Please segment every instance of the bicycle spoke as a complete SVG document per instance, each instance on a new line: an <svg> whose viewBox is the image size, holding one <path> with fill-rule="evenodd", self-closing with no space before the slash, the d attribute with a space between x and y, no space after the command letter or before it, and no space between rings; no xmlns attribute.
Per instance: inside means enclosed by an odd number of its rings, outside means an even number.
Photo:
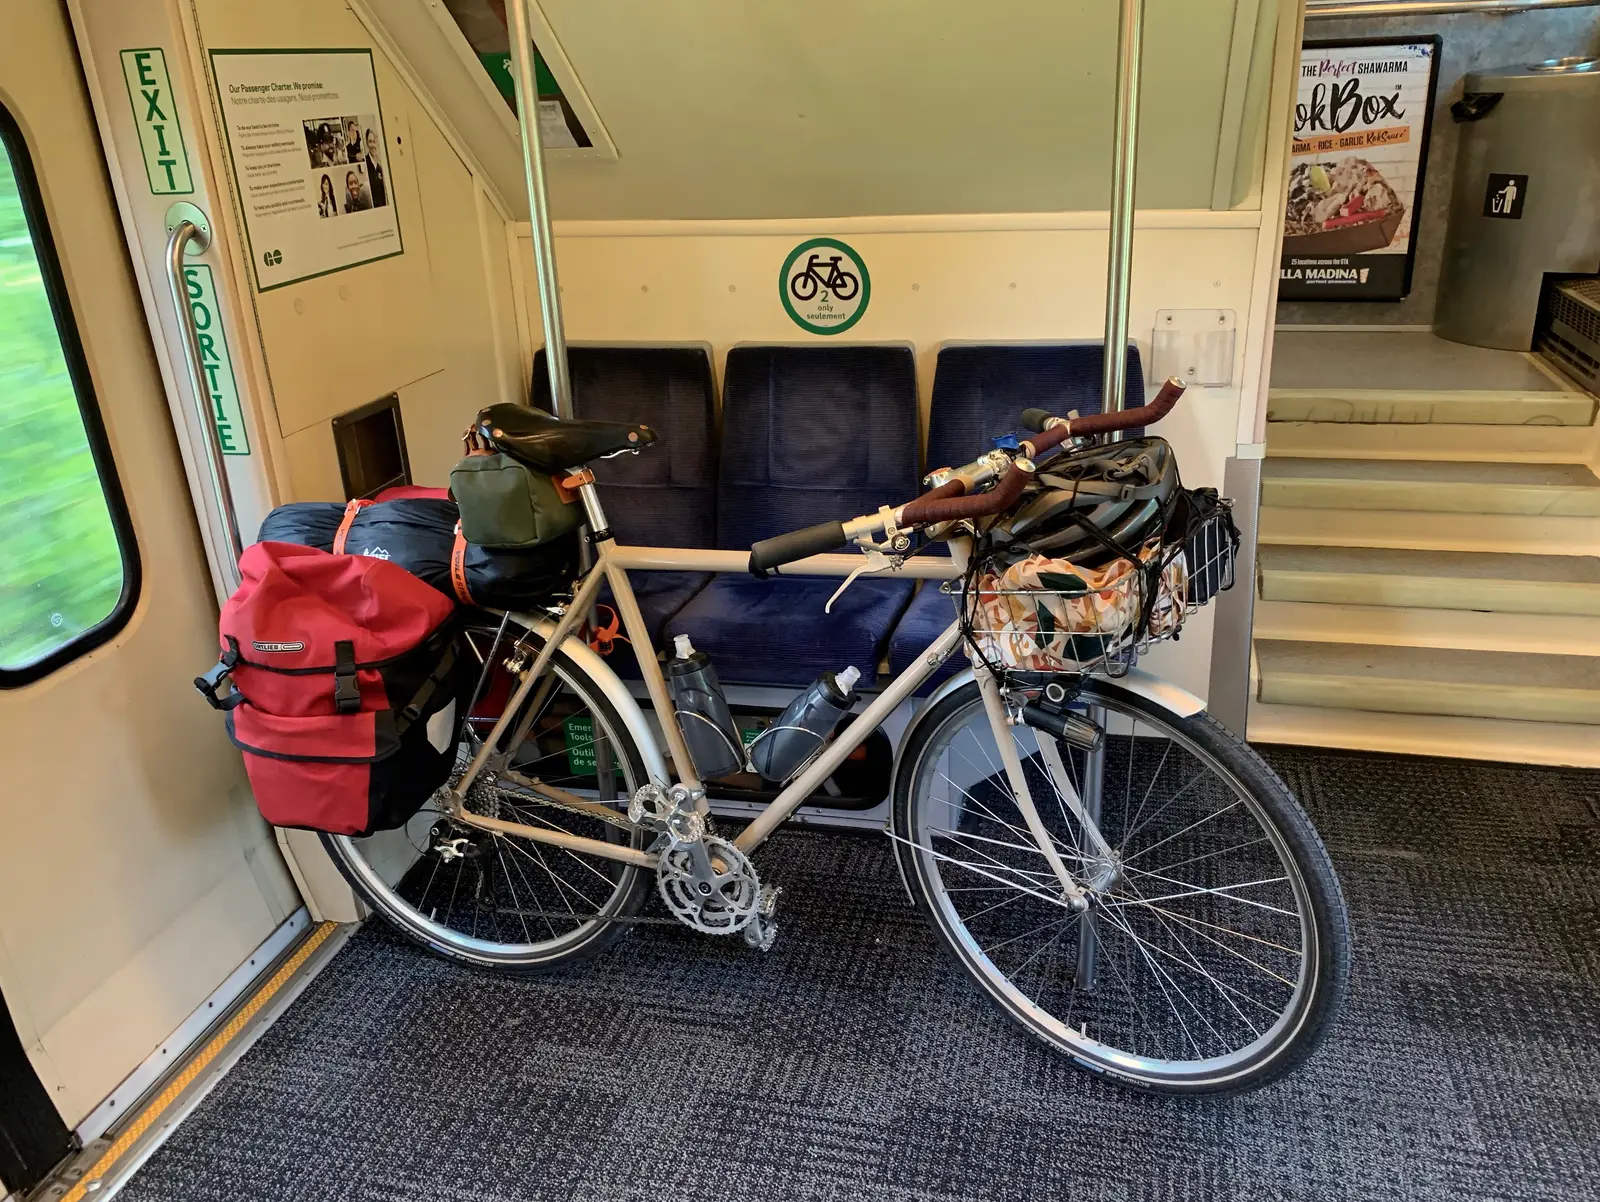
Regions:
<svg viewBox="0 0 1600 1202"><path fill-rule="evenodd" d="M1194 888L1178 893L1162 895L1147 900L1151 902L1160 902L1200 896L1212 896L1292 917L1296 916L1294 911L1287 910L1248 898L1239 897L1228 891L1235 888L1244 888L1287 881L1288 877L1278 877L1265 880L1243 883L1239 885L1220 888ZM1108 905L1145 904L1149 903L1131 903L1118 900L1105 903Z"/></svg>
<svg viewBox="0 0 1600 1202"><path fill-rule="evenodd" d="M928 801L918 820L916 849L939 923L966 952L961 960L1014 1016L1085 1059L1124 1072L1130 1063L1157 1077L1247 1061L1273 1047L1290 1011L1305 995L1303 936L1305 900L1279 840L1252 797L1193 745L1162 724L1094 696L1085 703L1105 732L1100 750L1091 752L1021 727L994 732L977 696L946 718L919 761L915 786ZM1087 912L1073 912L1053 891L1053 878L994 752L998 737L1011 737L1052 843L1091 901ZM1115 855L1094 855L1075 803L1089 807L1095 779L1104 800L1096 824Z"/></svg>
<svg viewBox="0 0 1600 1202"><path fill-rule="evenodd" d="M643 869L576 846L555 845L504 830L490 831L457 817L448 807L433 803L413 815L403 834L414 859L395 873L393 846L380 839L336 839L327 845L366 900L413 938L453 956L490 967L556 962L604 944L642 902L649 882ZM511 729L527 729L523 743L504 754L521 772L477 779L464 795L468 811L522 826L600 842L624 840L641 850L645 836L606 821L607 814L581 812L515 783L514 776L539 777L541 764L552 779L570 779L585 757L608 765L617 796L629 797L642 781L637 749L605 707L603 690L559 654ZM463 773L481 748L486 719L463 719L455 769ZM511 695L517 684L509 675L482 695ZM487 662L481 647L474 646L478 664Z"/></svg>

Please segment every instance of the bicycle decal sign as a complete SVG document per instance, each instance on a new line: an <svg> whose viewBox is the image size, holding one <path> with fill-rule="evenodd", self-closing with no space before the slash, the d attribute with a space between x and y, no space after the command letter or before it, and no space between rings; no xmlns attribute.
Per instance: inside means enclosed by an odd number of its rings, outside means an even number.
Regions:
<svg viewBox="0 0 1600 1202"><path fill-rule="evenodd" d="M871 289L869 273L861 256L844 242L829 238L816 238L802 243L789 253L780 272L779 283L780 297L786 312L797 325L814 334L831 335L843 332L857 323L867 308Z"/></svg>

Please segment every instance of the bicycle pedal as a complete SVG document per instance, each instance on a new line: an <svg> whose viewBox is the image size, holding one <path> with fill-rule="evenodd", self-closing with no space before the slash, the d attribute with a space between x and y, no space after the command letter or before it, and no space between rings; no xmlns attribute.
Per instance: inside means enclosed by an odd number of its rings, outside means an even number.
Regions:
<svg viewBox="0 0 1600 1202"><path fill-rule="evenodd" d="M781 887L766 885L761 887L755 913L742 932L747 946L763 952L769 951L775 942L779 928L773 918L777 902L782 891Z"/></svg>
<svg viewBox="0 0 1600 1202"><path fill-rule="evenodd" d="M779 927L772 919L756 914L742 931L746 945L753 949L765 952L769 951L775 942Z"/></svg>

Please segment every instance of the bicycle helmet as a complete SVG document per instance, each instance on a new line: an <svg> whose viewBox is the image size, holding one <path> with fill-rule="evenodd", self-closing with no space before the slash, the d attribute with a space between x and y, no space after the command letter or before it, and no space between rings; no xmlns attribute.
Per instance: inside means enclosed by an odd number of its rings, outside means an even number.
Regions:
<svg viewBox="0 0 1600 1202"><path fill-rule="evenodd" d="M1122 549L1122 557L1133 557L1146 541L1161 534L1174 493L1180 488L1176 459L1164 438L1148 437L1091 448L1062 457L1045 465L1012 513L989 531L997 560L1010 563L1034 553L1069 559L1086 567L1099 567L1120 555L1105 544L1107 540Z"/></svg>

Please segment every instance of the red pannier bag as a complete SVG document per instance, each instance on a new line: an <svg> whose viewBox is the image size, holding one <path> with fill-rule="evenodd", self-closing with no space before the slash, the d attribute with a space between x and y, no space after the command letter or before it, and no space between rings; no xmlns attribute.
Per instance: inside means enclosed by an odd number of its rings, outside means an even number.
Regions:
<svg viewBox="0 0 1600 1202"><path fill-rule="evenodd" d="M213 706L225 711L229 737L241 749L260 812L273 825L359 836L403 825L449 777L456 760L458 718L473 680L468 657L458 653L454 603L395 563L364 556L338 555L289 543L265 542L247 547L240 561L242 582L222 610L219 626L222 657L195 685Z"/></svg>

